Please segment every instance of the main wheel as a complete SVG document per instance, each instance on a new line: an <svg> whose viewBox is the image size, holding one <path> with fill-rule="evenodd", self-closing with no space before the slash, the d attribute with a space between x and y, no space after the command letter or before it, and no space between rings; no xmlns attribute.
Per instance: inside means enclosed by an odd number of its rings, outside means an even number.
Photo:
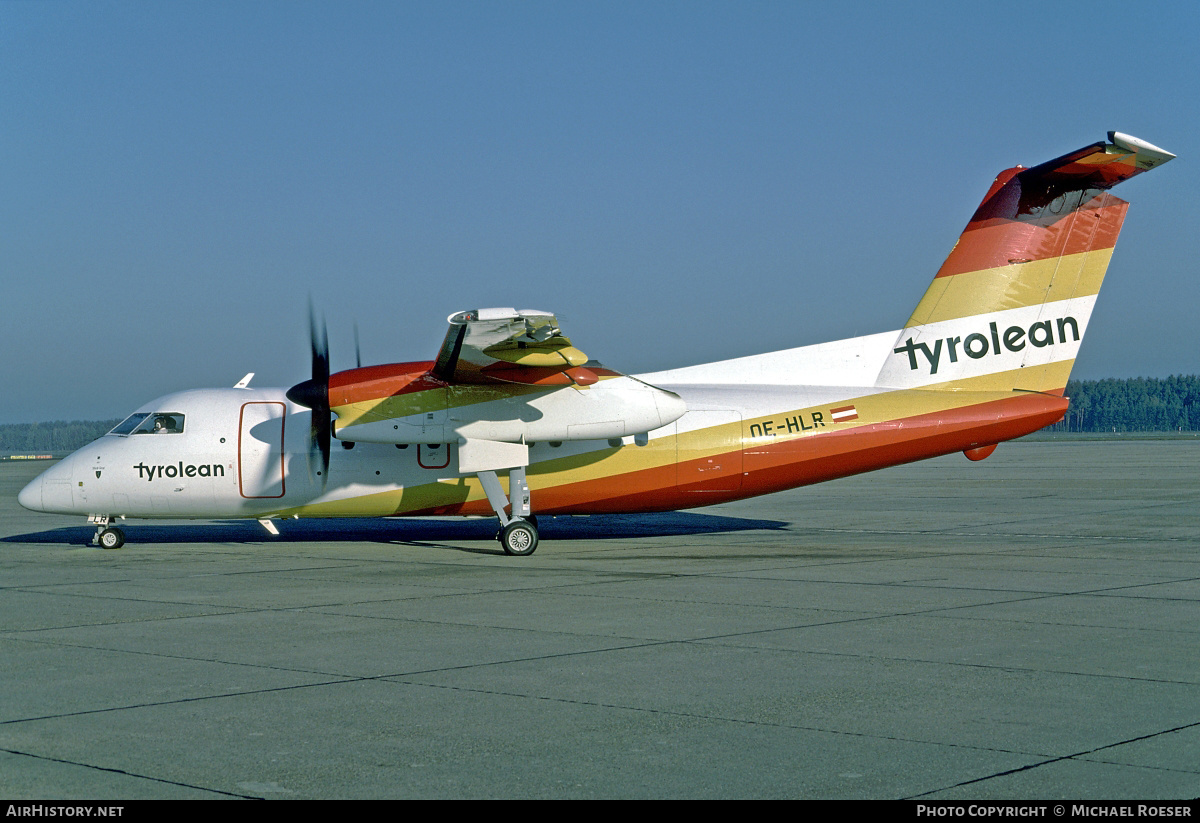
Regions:
<svg viewBox="0 0 1200 823"><path fill-rule="evenodd" d="M99 543L103 549L119 549L125 544L125 537L121 529L114 527L110 527L103 530L99 536Z"/></svg>
<svg viewBox="0 0 1200 823"><path fill-rule="evenodd" d="M536 527L527 521L523 520L515 520L503 529L499 538L506 554L514 556L527 556L533 554L538 544L538 535Z"/></svg>

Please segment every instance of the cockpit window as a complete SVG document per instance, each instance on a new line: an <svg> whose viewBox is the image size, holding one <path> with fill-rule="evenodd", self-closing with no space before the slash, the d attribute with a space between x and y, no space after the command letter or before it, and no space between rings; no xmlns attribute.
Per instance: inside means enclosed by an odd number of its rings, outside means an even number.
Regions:
<svg viewBox="0 0 1200 823"><path fill-rule="evenodd" d="M171 434L183 432L185 416L180 413L139 413L132 415L112 430L110 433L123 435L132 434Z"/></svg>
<svg viewBox="0 0 1200 823"><path fill-rule="evenodd" d="M130 434L143 420L149 416L149 413L143 413L139 412L131 415L109 432L109 434L126 435Z"/></svg>
<svg viewBox="0 0 1200 823"><path fill-rule="evenodd" d="M158 434L166 434L183 433L184 415L176 413L152 413L134 429L133 434L143 434L147 433Z"/></svg>

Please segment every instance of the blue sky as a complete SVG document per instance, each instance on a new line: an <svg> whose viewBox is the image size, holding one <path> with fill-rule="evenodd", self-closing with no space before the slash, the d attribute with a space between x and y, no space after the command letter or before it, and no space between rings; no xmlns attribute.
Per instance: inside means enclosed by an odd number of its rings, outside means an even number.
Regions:
<svg viewBox="0 0 1200 823"><path fill-rule="evenodd" d="M353 365L353 323L359 323L364 363L433 358L452 312L486 305L553 310L580 349L622 372L648 371L898 328L906 319L997 171L1019 163L1030 166L1122 130L1175 152L1180 158L1117 189L1132 205L1074 375L1086 378L1199 373L1196 160L1200 155L1200 7L1193 3L637 3L6 2L0 11L0 423L118 417L156 396L187 387L230 385L252 370L256 385L290 385L308 376L308 295L327 316L335 370Z"/></svg>

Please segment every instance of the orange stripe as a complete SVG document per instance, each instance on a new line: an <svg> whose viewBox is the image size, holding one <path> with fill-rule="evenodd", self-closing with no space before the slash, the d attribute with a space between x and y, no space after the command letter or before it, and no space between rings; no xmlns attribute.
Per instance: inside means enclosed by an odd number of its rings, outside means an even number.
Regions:
<svg viewBox="0 0 1200 823"><path fill-rule="evenodd" d="M705 458L545 488L537 488L537 466L531 466L532 501L535 514L587 514L668 511L761 495L991 444L1028 434L1062 419L1069 402L1054 393L1021 393L1005 399L823 434L744 449L740 457L744 468L740 490L705 491L703 481L681 487L675 484L677 476L695 476L709 459ZM492 510L485 499L401 513L408 515L490 515ZM731 461L739 460L736 451L720 456Z"/></svg>

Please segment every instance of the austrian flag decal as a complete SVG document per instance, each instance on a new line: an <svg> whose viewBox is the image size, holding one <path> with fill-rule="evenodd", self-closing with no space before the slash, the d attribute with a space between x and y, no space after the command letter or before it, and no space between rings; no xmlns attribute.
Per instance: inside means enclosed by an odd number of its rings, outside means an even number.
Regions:
<svg viewBox="0 0 1200 823"><path fill-rule="evenodd" d="M858 419L857 411L855 406L852 405L848 406L831 409L831 417L834 422L848 422Z"/></svg>

